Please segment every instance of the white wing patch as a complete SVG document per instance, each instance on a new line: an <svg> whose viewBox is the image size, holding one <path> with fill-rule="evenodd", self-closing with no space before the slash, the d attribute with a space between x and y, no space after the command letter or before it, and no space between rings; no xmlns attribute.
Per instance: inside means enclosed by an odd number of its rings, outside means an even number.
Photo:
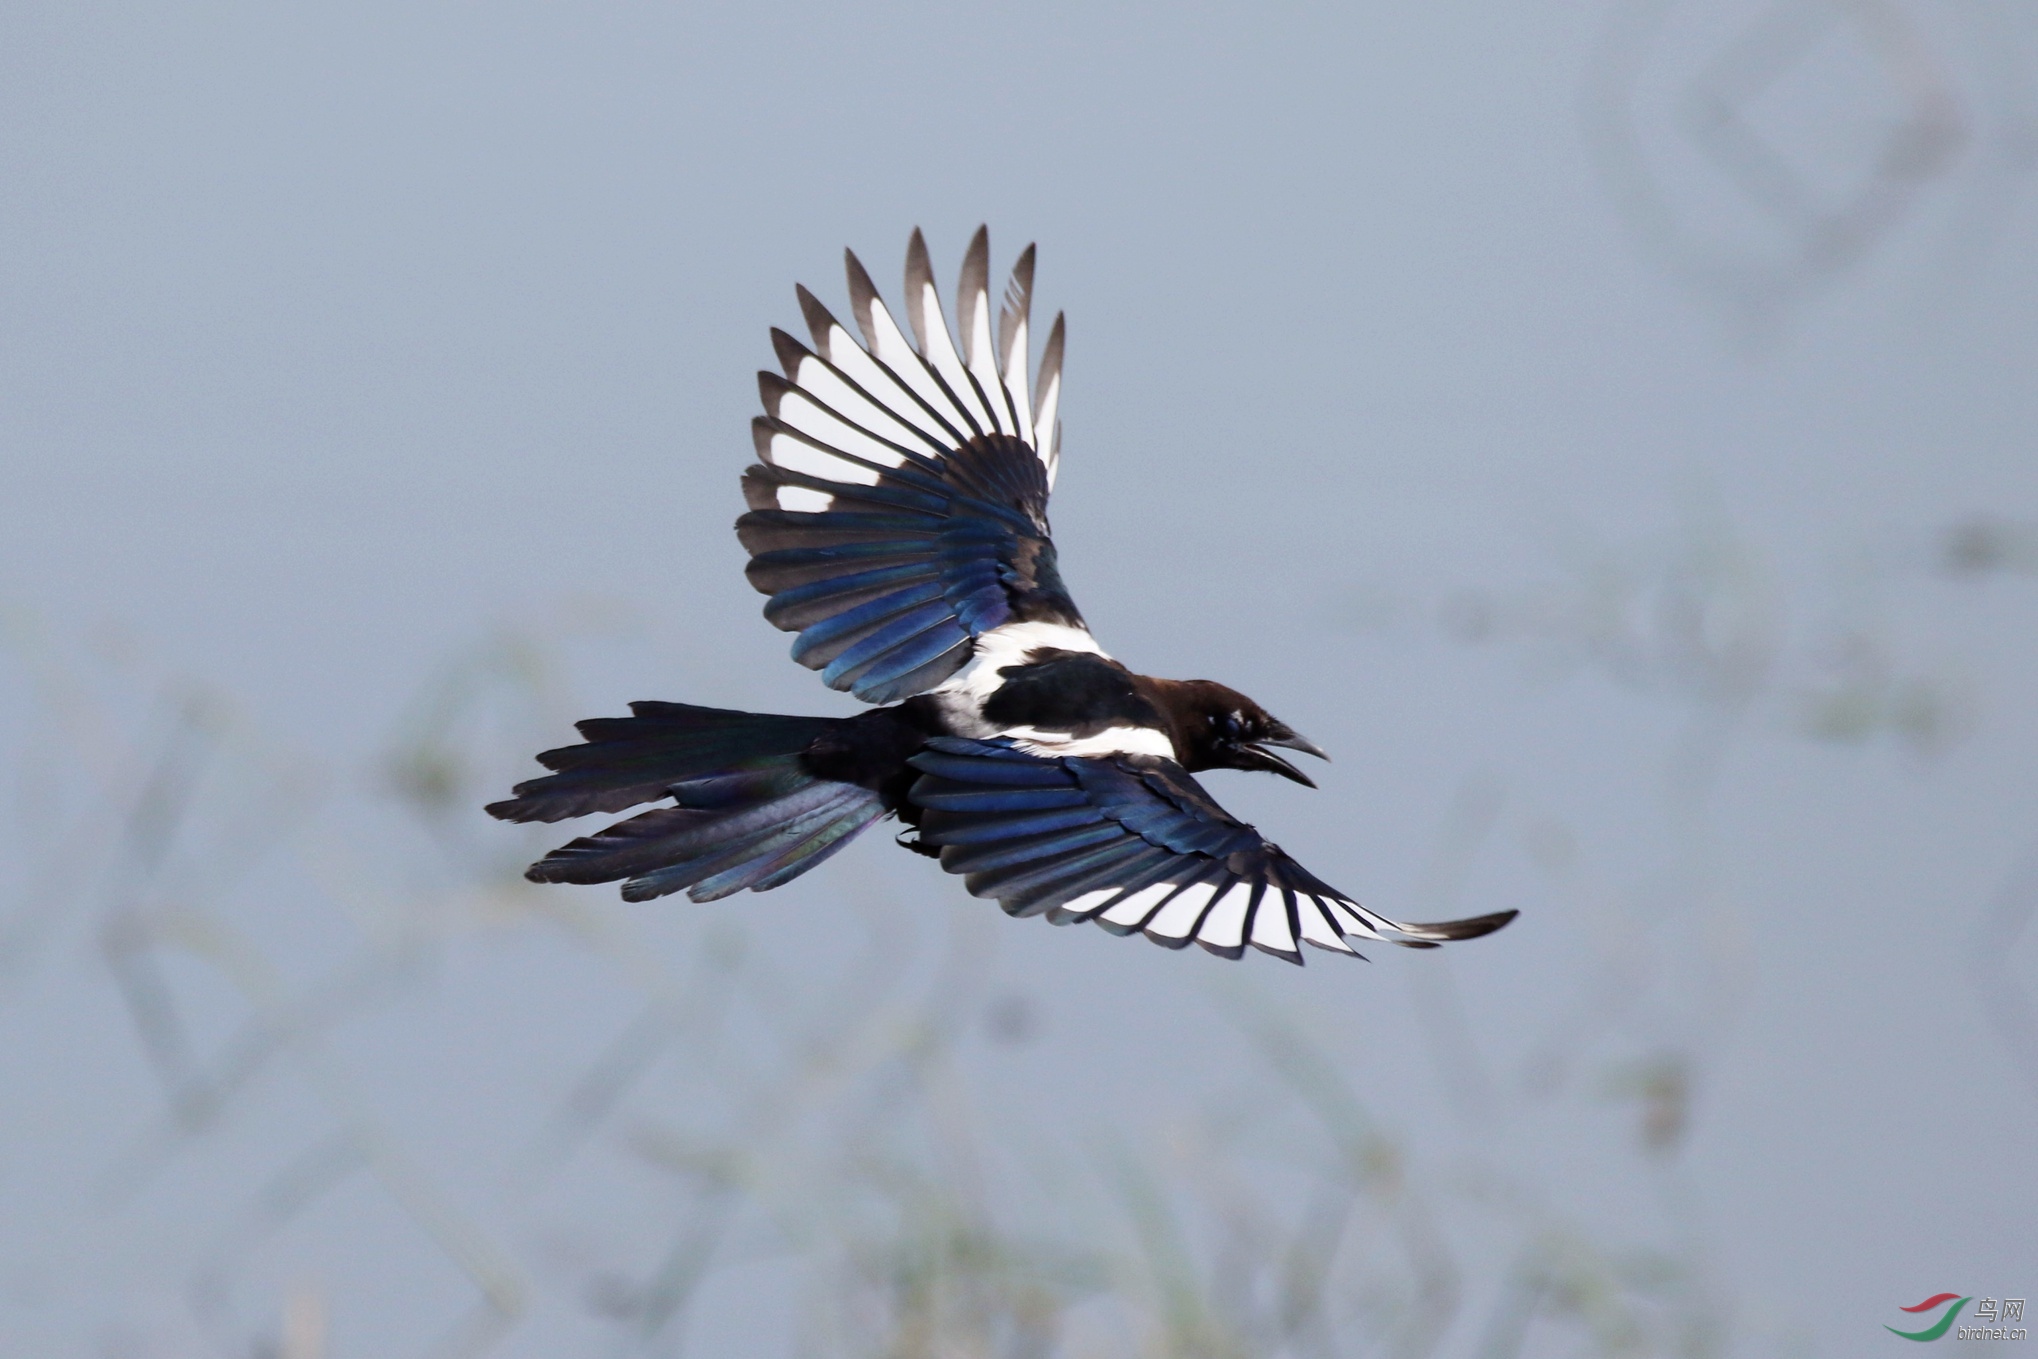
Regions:
<svg viewBox="0 0 2038 1359"><path fill-rule="evenodd" d="M861 265L851 253L847 258L852 304L869 355L896 375L938 418L952 440L966 440L979 430L975 420L961 409L903 333L877 294Z"/></svg>
<svg viewBox="0 0 2038 1359"><path fill-rule="evenodd" d="M1020 437L1033 443L1035 426L1026 378L1026 363L1029 341L1030 306L1035 250L1030 244L1021 255L1008 282L999 320L998 359L1000 375L1017 420Z"/></svg>
<svg viewBox="0 0 2038 1359"><path fill-rule="evenodd" d="M1044 757L1103 757L1132 754L1177 759L1172 741L1166 733L1152 728L1132 726L1111 726L1092 736L1076 738L1064 733L1029 727L1011 727L999 733L1011 738L1019 749Z"/></svg>
<svg viewBox="0 0 2038 1359"><path fill-rule="evenodd" d="M1356 903L1340 899L1329 899L1324 902L1325 908L1341 931L1347 934L1385 941L1389 937L1369 922L1379 919L1368 913L1362 914Z"/></svg>
<svg viewBox="0 0 2038 1359"><path fill-rule="evenodd" d="M1128 929L1142 925L1159 903L1177 890L1178 884L1163 882L1140 890L1107 909L1097 918Z"/></svg>
<svg viewBox="0 0 2038 1359"><path fill-rule="evenodd" d="M1353 904L1294 891L1294 922L1288 913L1291 895L1276 885L1225 876L1221 881L1163 881L1120 896L1107 892L1089 893L1059 909L1058 918L1070 922L1092 918L1120 933L1137 931L1166 947L1181 947L1192 940L1226 957L1236 957L1248 943L1294 960L1298 959L1296 925L1302 942L1332 952L1359 958L1346 936L1392 941L1362 924L1346 909L1349 926L1339 919L1339 910ZM1198 870L1185 863L1184 872L1194 875Z"/></svg>
<svg viewBox="0 0 2038 1359"><path fill-rule="evenodd" d="M1085 628L1064 624L1034 621L1003 624L976 637L971 660L927 694L939 704L953 734L986 740L1008 735L1030 753L1051 757L1071 757L1143 754L1173 759L1177 755L1167 734L1149 727L1113 726L1091 737L1075 738L1068 733L1029 727L1001 727L982 718L982 708L1004 683L1003 668L1026 664L1030 653L1044 648L1109 656Z"/></svg>
<svg viewBox="0 0 2038 1359"><path fill-rule="evenodd" d="M1297 893L1296 898L1297 916L1301 929L1302 938L1312 945L1329 950L1349 954L1354 952L1330 918L1317 898Z"/></svg>
<svg viewBox="0 0 2038 1359"><path fill-rule="evenodd" d="M1124 763L1108 778L1086 762L1054 760L1070 753L1066 745L1026 751L1045 765L1013 756L1009 732L1007 749L985 749L966 741L934 741L913 797L924 810L922 842L940 847L945 869L967 876L971 894L999 899L1013 915L1045 914L1056 925L1089 920L1117 936L1142 932L1150 941L1176 950L1192 942L1234 960L1250 946L1300 965L1305 945L1353 958L1364 939L1423 948L1489 933L1512 920L1514 912L1426 924L1389 921L1322 883L1257 832L1207 803L1178 769ZM1010 797L1015 786L1053 792Z"/></svg>
<svg viewBox="0 0 2038 1359"><path fill-rule="evenodd" d="M775 496L778 507L784 511L807 513L823 513L833 508L834 497L824 492L804 487L783 485L776 489Z"/></svg>
<svg viewBox="0 0 2038 1359"><path fill-rule="evenodd" d="M1198 940L1218 949L1229 951L1239 949L1244 944L1244 922L1254 892L1251 884L1239 882L1228 890L1208 911L1197 934Z"/></svg>
<svg viewBox="0 0 2038 1359"><path fill-rule="evenodd" d="M980 227L966 252L958 292L957 310L964 366L973 380L974 393L987 405L996 431L1022 437L1014 412L1009 408L993 343L989 293L988 243L987 230Z"/></svg>
<svg viewBox="0 0 2038 1359"><path fill-rule="evenodd" d="M945 321L925 242L917 228L909 241L906 265L907 318L912 328L918 352L953 394L956 402L967 412L974 432L994 432L998 427L965 376L965 369ZM978 236L985 239L987 260L987 234L980 228ZM965 264L965 284L969 267Z"/></svg>
<svg viewBox="0 0 2038 1359"><path fill-rule="evenodd" d="M773 430L758 421L757 428L757 450L764 461L774 466L826 480L863 485L875 485L880 479L880 469L830 448L806 436L784 430Z"/></svg>
<svg viewBox="0 0 2038 1359"><path fill-rule="evenodd" d="M1115 889L1105 888L1086 893L1071 900L1052 914L1055 923L1061 924L1072 923L1085 919L1099 907L1118 896L1119 892Z"/></svg>
<svg viewBox="0 0 2038 1359"><path fill-rule="evenodd" d="M1253 913L1250 941L1254 945L1279 954L1292 955L1296 953L1296 942L1290 926L1286 902L1270 889L1259 910Z"/></svg>
<svg viewBox="0 0 2038 1359"><path fill-rule="evenodd" d="M1175 943L1186 941L1195 929L1218 889L1213 884L1199 883L1186 888L1165 903L1146 924L1144 933L1160 942Z"/></svg>
<svg viewBox="0 0 2038 1359"><path fill-rule="evenodd" d="M894 443L884 441L842 417L800 387L790 387L778 392L766 392L766 409L770 415L825 447L882 467L897 468L908 460Z"/></svg>
<svg viewBox="0 0 2038 1359"><path fill-rule="evenodd" d="M908 421L908 415L919 415L924 424L932 424L904 390L898 387L861 349L852 345L847 347L862 359L866 369L862 382L849 378L828 359L803 349L795 349L781 355L790 384L804 396L812 399L871 436L920 453L937 452L945 445L920 424ZM896 409L886 406L867 394L872 383L891 388Z"/></svg>
<svg viewBox="0 0 2038 1359"><path fill-rule="evenodd" d="M1051 490L1058 468L1059 434L1058 411L1061 388L1061 373L1065 336L1064 317L1057 315L1044 350L1036 386L1033 445L1046 464L1048 482Z"/></svg>
<svg viewBox="0 0 2038 1359"><path fill-rule="evenodd" d="M1035 251L1029 244L1013 269L994 323L990 297L988 233L980 227L966 252L955 313L960 346L945 319L923 235L916 228L907 248L905 312L912 337L897 323L854 253L846 257L851 303L860 341L803 288L798 293L814 346L812 351L778 334L787 389L766 399L772 415L825 449L883 467L897 467L907 460L901 449L936 458L978 434L995 432L1018 438L1041 456L1051 490L1058 457L1058 417L1064 325L1057 315L1032 389L1028 381L1030 310ZM868 478L820 469L829 466L788 447L782 467L870 485Z"/></svg>
<svg viewBox="0 0 2038 1359"><path fill-rule="evenodd" d="M902 374L881 364L802 286L797 292L812 335L816 354L847 380L858 385L891 416L918 433L935 453L952 446L961 433L940 413L946 398L930 410L920 389L912 386L913 368ZM921 373L926 389L940 395ZM801 373L792 370L789 375L797 384Z"/></svg>

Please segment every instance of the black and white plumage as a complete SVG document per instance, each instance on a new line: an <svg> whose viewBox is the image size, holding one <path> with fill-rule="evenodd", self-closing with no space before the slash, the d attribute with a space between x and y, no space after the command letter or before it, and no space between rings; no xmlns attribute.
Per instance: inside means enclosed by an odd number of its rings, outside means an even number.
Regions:
<svg viewBox="0 0 2038 1359"><path fill-rule="evenodd" d="M1272 747L1324 754L1243 694L1211 681L1167 681L1133 673L1096 643L1062 580L1046 512L1059 458L1063 318L1054 319L1035 378L1027 380L1034 248L1022 252L993 315L987 233L980 228L965 255L951 335L919 231L907 247L903 330L853 253L846 258L854 335L809 292L797 290L811 343L772 331L782 372L758 375L764 412L752 426L759 461L742 478L749 510L736 524L768 620L795 635L791 655L834 687L880 707L846 719L783 717L664 703L632 704L633 716L581 722L584 743L540 755L549 771L488 809L506 820L548 821L672 800L551 852L528 871L537 882L622 882L632 901L684 890L697 902L777 886L806 872L888 813L917 830L902 840L1017 916L1039 914L1238 958L1249 945L1299 963L1302 943L1352 955L1356 939L1426 947L1499 929L1514 911L1437 924L1396 923L1328 886L1211 799L1192 774L1212 768L1256 769L1311 783Z"/></svg>

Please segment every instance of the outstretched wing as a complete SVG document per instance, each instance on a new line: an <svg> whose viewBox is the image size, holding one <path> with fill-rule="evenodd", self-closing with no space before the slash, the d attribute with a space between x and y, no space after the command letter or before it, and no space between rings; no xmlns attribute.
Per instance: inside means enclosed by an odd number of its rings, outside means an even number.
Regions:
<svg viewBox="0 0 2038 1359"><path fill-rule="evenodd" d="M776 626L799 634L791 654L833 686L872 702L893 702L933 687L969 662L979 638L1011 623L1049 624L1067 649L1097 650L1059 577L1045 509L1056 469L1063 321L1057 316L1031 391L1026 378L1034 248L1023 252L1007 286L994 333L990 309L987 232L980 228L966 254L957 309L961 346L950 337L920 232L913 233L906 267L908 341L853 253L846 262L860 342L804 288L798 290L813 347L775 329L772 337L785 374L759 374L765 414L752 423L760 459L743 478L750 511L737 522L752 585L771 596L764 613Z"/></svg>
<svg viewBox="0 0 2038 1359"><path fill-rule="evenodd" d="M1215 954L1237 959L1249 945L1300 964L1300 942L1355 956L1352 939L1422 947L1486 934L1508 923L1515 911L1430 925L1402 923L1377 915L1319 880L1252 828L1227 814L1177 762L1156 757L1049 758L1025 753L1008 742L936 738L909 762L921 772L909 799L922 810L920 839L939 848L943 868L963 875L971 895L994 898L1013 916L1046 914L1058 924L1092 919L1115 934L1143 933L1153 941L1176 949L1194 941Z"/></svg>

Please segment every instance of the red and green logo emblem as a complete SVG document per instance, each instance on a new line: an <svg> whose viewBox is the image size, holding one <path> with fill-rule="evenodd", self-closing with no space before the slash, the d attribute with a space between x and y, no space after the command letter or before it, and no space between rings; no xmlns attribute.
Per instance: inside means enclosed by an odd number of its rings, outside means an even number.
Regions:
<svg viewBox="0 0 2038 1359"><path fill-rule="evenodd" d="M1952 1304L1935 1323L1924 1329L1916 1331L1903 1331L1891 1326L1886 1326L1892 1333L1904 1339L1921 1342L1937 1341L1946 1333L1970 1298L1948 1292L1935 1295L1916 1305L1902 1308L1904 1312L1918 1314L1930 1313L1948 1303Z"/></svg>

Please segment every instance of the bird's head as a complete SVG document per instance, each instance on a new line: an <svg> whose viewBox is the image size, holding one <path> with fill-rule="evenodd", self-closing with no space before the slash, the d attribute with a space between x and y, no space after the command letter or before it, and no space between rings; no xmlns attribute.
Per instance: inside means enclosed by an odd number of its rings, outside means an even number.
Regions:
<svg viewBox="0 0 2038 1359"><path fill-rule="evenodd" d="M1327 760L1329 755L1246 696L1217 682L1202 680L1173 683L1167 696L1177 749L1185 768L1193 772L1217 768L1256 770L1277 774L1313 788L1314 782L1292 764L1264 748L1271 746L1299 751Z"/></svg>

